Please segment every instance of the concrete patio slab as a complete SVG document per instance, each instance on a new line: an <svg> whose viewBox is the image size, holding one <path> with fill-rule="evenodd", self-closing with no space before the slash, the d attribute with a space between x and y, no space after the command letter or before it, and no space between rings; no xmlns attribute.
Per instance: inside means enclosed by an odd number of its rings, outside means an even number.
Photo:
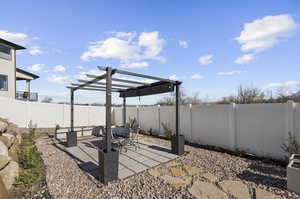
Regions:
<svg viewBox="0 0 300 199"><path fill-rule="evenodd" d="M127 151L123 150L119 157L119 179L123 179L131 176L164 163L171 161L179 156L172 154L169 148L162 147L156 144L150 143L151 142L140 141L140 146L135 151L134 147L128 149ZM101 139L97 138L92 140L86 141L80 141L76 147L65 148L66 152L75 160L80 168L90 176L97 179L99 178L98 159L98 148L102 148L104 143Z"/></svg>

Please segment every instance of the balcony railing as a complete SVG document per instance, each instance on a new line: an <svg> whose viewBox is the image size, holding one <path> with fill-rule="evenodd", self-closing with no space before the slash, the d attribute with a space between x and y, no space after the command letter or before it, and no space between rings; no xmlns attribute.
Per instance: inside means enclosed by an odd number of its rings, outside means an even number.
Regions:
<svg viewBox="0 0 300 199"><path fill-rule="evenodd" d="M16 99L21 100L28 101L26 100L31 101L38 101L38 93L32 92L28 93L30 92L22 91L17 91L16 94Z"/></svg>

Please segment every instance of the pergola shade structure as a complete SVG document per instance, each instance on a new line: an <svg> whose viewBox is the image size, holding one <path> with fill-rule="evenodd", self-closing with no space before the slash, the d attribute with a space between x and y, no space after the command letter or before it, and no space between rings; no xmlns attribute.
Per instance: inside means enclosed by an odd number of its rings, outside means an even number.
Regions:
<svg viewBox="0 0 300 199"><path fill-rule="evenodd" d="M176 91L176 97L175 112L176 128L175 135L173 135L171 140L172 152L177 155L182 155L184 152L184 136L179 134L179 89L182 82L141 74L130 72L109 67L102 67L98 66L98 69L105 72L101 75L93 75L87 74L87 77L91 80L78 80L78 83L73 83L67 87L71 92L71 128L67 135L67 147L72 147L77 145L77 134L74 130L74 92L77 90L104 91L106 92L106 123L105 130L106 130L104 142L104 149L99 149L99 157L100 179L105 184L110 181L118 179L118 151L112 147L111 140L112 139L111 132L111 101L111 92L119 92L119 97L123 97L123 126L126 122L126 97L137 97L171 92ZM127 78L114 78L114 74L119 74L134 77L144 78L144 81L140 81Z"/></svg>

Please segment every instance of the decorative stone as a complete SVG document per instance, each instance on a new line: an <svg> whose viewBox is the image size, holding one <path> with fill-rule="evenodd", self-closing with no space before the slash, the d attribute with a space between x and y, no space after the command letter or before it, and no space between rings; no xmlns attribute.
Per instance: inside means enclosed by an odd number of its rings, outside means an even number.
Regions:
<svg viewBox="0 0 300 199"><path fill-rule="evenodd" d="M183 178L176 177L165 175L161 176L161 177L164 181L168 183L176 186L177 187L184 187L188 186L191 182L192 181L192 177L190 177L188 176L183 179Z"/></svg>
<svg viewBox="0 0 300 199"><path fill-rule="evenodd" d="M9 162L11 158L8 156L0 155L0 170L6 166Z"/></svg>
<svg viewBox="0 0 300 199"><path fill-rule="evenodd" d="M0 120L0 135L5 132L7 131L8 124L5 122Z"/></svg>
<svg viewBox="0 0 300 199"><path fill-rule="evenodd" d="M4 136L9 139L12 144L15 140L15 136L11 134L7 133L3 133L2 136Z"/></svg>
<svg viewBox="0 0 300 199"><path fill-rule="evenodd" d="M183 170L181 169L183 168L178 167L174 167L170 169L172 174L172 176L177 177L184 176L185 174Z"/></svg>
<svg viewBox="0 0 300 199"><path fill-rule="evenodd" d="M218 178L214 175L210 173L206 173L201 176L212 182L217 182L218 180Z"/></svg>
<svg viewBox="0 0 300 199"><path fill-rule="evenodd" d="M181 163L180 162L172 161L170 162L169 162L165 165L168 167L172 167L181 165Z"/></svg>
<svg viewBox="0 0 300 199"><path fill-rule="evenodd" d="M6 145L5 145L3 141L0 140L0 155L8 156L8 149Z"/></svg>
<svg viewBox="0 0 300 199"><path fill-rule="evenodd" d="M19 167L17 162L11 161L7 166L0 171L0 176L2 179L7 190L10 190L15 180L18 176L18 171Z"/></svg>
<svg viewBox="0 0 300 199"><path fill-rule="evenodd" d="M245 184L240 181L236 181L226 180L219 183L218 183L223 190L228 193L234 196L235 198L240 199L251 199L251 196L249 192L248 188Z"/></svg>
<svg viewBox="0 0 300 199"><path fill-rule="evenodd" d="M18 149L17 145L12 145L8 152L8 155L11 157L12 161L18 162Z"/></svg>
<svg viewBox="0 0 300 199"><path fill-rule="evenodd" d="M188 174L189 175L193 176L194 175L199 174L197 173L202 173L203 171L203 170L197 167L193 167L189 165L183 165L183 167Z"/></svg>
<svg viewBox="0 0 300 199"><path fill-rule="evenodd" d="M262 189L261 188L257 188L255 189L256 193L256 199L284 199L284 198L273 193Z"/></svg>
<svg viewBox="0 0 300 199"><path fill-rule="evenodd" d="M192 186L192 187L187 190L195 197L199 199L228 199L228 197L225 193L212 183L200 181L196 181Z"/></svg>
<svg viewBox="0 0 300 199"><path fill-rule="evenodd" d="M14 143L12 142L11 141L8 137L4 136L3 137L4 134L1 136L0 135L0 140L8 147L6 148L12 147L10 146Z"/></svg>
<svg viewBox="0 0 300 199"><path fill-rule="evenodd" d="M3 199L8 199L8 192L0 176L0 198Z"/></svg>
<svg viewBox="0 0 300 199"><path fill-rule="evenodd" d="M148 173L153 176L155 177L159 177L161 175L157 169L151 169L147 171L149 172Z"/></svg>

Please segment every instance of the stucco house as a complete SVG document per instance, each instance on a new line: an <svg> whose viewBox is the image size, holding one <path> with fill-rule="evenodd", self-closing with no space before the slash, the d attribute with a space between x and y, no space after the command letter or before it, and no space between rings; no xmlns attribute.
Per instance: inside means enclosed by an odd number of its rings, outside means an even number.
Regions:
<svg viewBox="0 0 300 199"><path fill-rule="evenodd" d="M6 97L16 99L24 100L37 101L38 97L37 93L32 93L30 89L30 82L36 79L40 77L29 72L23 70L16 67L16 50L23 50L26 48L16 44L0 38L0 97ZM25 87L26 87L25 91L16 91L16 82L21 80L25 81Z"/></svg>

